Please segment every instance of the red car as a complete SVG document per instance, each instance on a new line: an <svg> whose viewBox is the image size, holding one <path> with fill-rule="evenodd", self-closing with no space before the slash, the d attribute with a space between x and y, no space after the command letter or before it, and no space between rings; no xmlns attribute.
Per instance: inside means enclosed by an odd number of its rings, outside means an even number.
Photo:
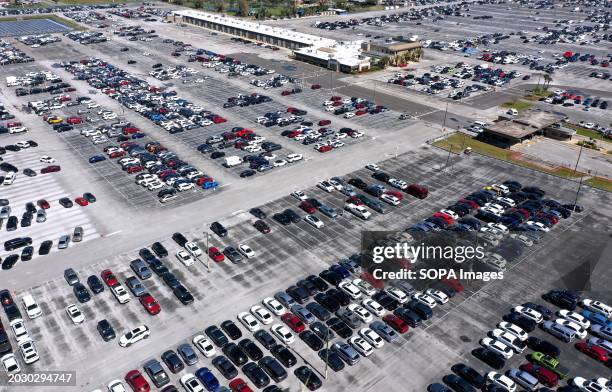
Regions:
<svg viewBox="0 0 612 392"><path fill-rule="evenodd" d="M395 197L401 201L402 199L403 201L403 193L400 192L400 191L388 189L383 192L386 194L391 195Z"/></svg>
<svg viewBox="0 0 612 392"><path fill-rule="evenodd" d="M332 146L327 145L319 147L318 151L322 153L324 153L332 150L333 148Z"/></svg>
<svg viewBox="0 0 612 392"><path fill-rule="evenodd" d="M219 250L218 248L214 247L210 247L208 251L209 257L210 257L216 262L220 262L224 261L225 257L224 256Z"/></svg>
<svg viewBox="0 0 612 392"><path fill-rule="evenodd" d="M124 151L118 151L111 153L109 156L109 158L113 159L125 156L126 154L126 152Z"/></svg>
<svg viewBox="0 0 612 392"><path fill-rule="evenodd" d="M287 90L285 90L281 92L282 97L283 96L286 96L291 95L291 92Z"/></svg>
<svg viewBox="0 0 612 392"><path fill-rule="evenodd" d="M138 370L132 370L126 374L125 378L126 382L130 385L134 392L150 392L150 386L146 380Z"/></svg>
<svg viewBox="0 0 612 392"><path fill-rule="evenodd" d="M460 281L456 279L452 278L444 278L440 280L440 281L448 286L452 287L457 293L459 293L463 292L464 288L464 287Z"/></svg>
<svg viewBox="0 0 612 392"><path fill-rule="evenodd" d="M286 313L281 316L281 320L290 327L293 331L297 333L301 333L306 328L304 324L297 316L292 313L287 312L289 313Z"/></svg>
<svg viewBox="0 0 612 392"><path fill-rule="evenodd" d="M152 295L146 293L139 297L140 302L150 315L154 315L158 314L161 310L161 308L159 304Z"/></svg>
<svg viewBox="0 0 612 392"><path fill-rule="evenodd" d="M38 206L43 209L48 209L50 208L50 204L45 199L41 199L37 201Z"/></svg>
<svg viewBox="0 0 612 392"><path fill-rule="evenodd" d="M407 323L400 318L396 316L393 314L389 314L383 317L383 321L390 326L399 333L402 334L408 332L409 328Z"/></svg>
<svg viewBox="0 0 612 392"><path fill-rule="evenodd" d="M81 206L86 206L90 203L84 198L82 197L77 197L75 200L76 203Z"/></svg>
<svg viewBox="0 0 612 392"><path fill-rule="evenodd" d="M300 208L309 214L312 214L316 212L316 208L310 203L308 201L304 201L299 204L299 206Z"/></svg>
<svg viewBox="0 0 612 392"><path fill-rule="evenodd" d="M144 169L144 167L139 165L137 166L131 166L127 168L126 172L129 174L131 174L143 171Z"/></svg>
<svg viewBox="0 0 612 392"><path fill-rule="evenodd" d="M257 220L253 225L257 230L264 234L266 234L270 233L271 229L270 228L266 223L265 221L261 220Z"/></svg>
<svg viewBox="0 0 612 392"><path fill-rule="evenodd" d="M110 269L106 269L101 272L101 277L106 284L110 287L112 287L118 285L119 283L117 279Z"/></svg>
<svg viewBox="0 0 612 392"><path fill-rule="evenodd" d="M219 116L216 116L212 118L212 120L215 124L224 123L227 121L227 120Z"/></svg>
<svg viewBox="0 0 612 392"><path fill-rule="evenodd" d="M592 358L605 364L610 358L607 353L606 350L599 346L589 345L588 341L583 341L576 344L575 347L580 351Z"/></svg>
<svg viewBox="0 0 612 392"><path fill-rule="evenodd" d="M82 123L82 119L79 117L69 117L67 120L68 124L75 125L80 124Z"/></svg>
<svg viewBox="0 0 612 392"><path fill-rule="evenodd" d="M466 199L460 199L459 202L465 204L469 205L472 209L479 209L479 206L475 201Z"/></svg>
<svg viewBox="0 0 612 392"><path fill-rule="evenodd" d="M125 135L132 134L140 132L139 128L135 127L125 127L123 130L123 134Z"/></svg>
<svg viewBox="0 0 612 392"><path fill-rule="evenodd" d="M196 184L197 186L201 186L205 183L209 182L213 182L215 180L211 177L208 177L204 176L197 179Z"/></svg>
<svg viewBox="0 0 612 392"><path fill-rule="evenodd" d="M313 84L311 87L311 89L316 90L316 89L320 89L321 87L321 85L319 84Z"/></svg>
<svg viewBox="0 0 612 392"><path fill-rule="evenodd" d="M253 392L253 391L244 380L240 378L235 378L237 379L232 380L229 384L230 389L234 392Z"/></svg>
<svg viewBox="0 0 612 392"><path fill-rule="evenodd" d="M323 126L331 124L331 121L329 120L320 120L318 123L319 126Z"/></svg>
<svg viewBox="0 0 612 392"><path fill-rule="evenodd" d="M358 197L354 196L350 196L350 197L346 199L346 203L349 203L355 205L363 205L363 202Z"/></svg>
<svg viewBox="0 0 612 392"><path fill-rule="evenodd" d="M449 215L444 213L438 212L434 214L434 217L441 218L445 220L449 225L451 225L455 223L454 219Z"/></svg>
<svg viewBox="0 0 612 392"><path fill-rule="evenodd" d="M52 165L41 169L41 174L46 174L60 171L61 169L62 168L58 165Z"/></svg>
<svg viewBox="0 0 612 392"><path fill-rule="evenodd" d="M356 111L355 114L357 116L359 116L364 115L368 113L366 110L358 110L360 111Z"/></svg>
<svg viewBox="0 0 612 392"><path fill-rule="evenodd" d="M559 380L559 376L555 373L548 369L536 364L528 362L520 366L520 370L527 372L533 376L538 379L538 381L550 388L553 388L557 386Z"/></svg>
<svg viewBox="0 0 612 392"><path fill-rule="evenodd" d="M340 101L342 98L339 96L333 96L329 99L332 101Z"/></svg>

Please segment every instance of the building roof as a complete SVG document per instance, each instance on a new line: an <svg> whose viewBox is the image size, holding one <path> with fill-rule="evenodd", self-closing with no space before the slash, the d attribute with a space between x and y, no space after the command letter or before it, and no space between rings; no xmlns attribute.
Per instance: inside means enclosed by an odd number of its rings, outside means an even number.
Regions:
<svg viewBox="0 0 612 392"><path fill-rule="evenodd" d="M320 59L325 61L332 59L338 62L339 64L352 67L357 67L361 64L369 62L369 57L363 55L361 52L360 40L355 42L343 43L337 43L332 46L316 47L318 46L306 47L293 51L303 55Z"/></svg>
<svg viewBox="0 0 612 392"><path fill-rule="evenodd" d="M566 116L562 114L545 111L538 109L526 110L522 115L508 119L504 118L486 127L484 131L491 133L510 138L519 139L523 138L543 129L550 127L561 122Z"/></svg>
<svg viewBox="0 0 612 392"><path fill-rule="evenodd" d="M526 111L521 115L515 118L514 117L514 122L527 125L539 129L546 128L563 120L566 116L562 114L536 109Z"/></svg>
<svg viewBox="0 0 612 392"><path fill-rule="evenodd" d="M510 120L501 120L486 127L485 132L491 133L507 137L516 139L520 139L527 136L532 134L539 130L538 128L534 128L530 126L521 124Z"/></svg>
<svg viewBox="0 0 612 392"><path fill-rule="evenodd" d="M337 41L330 39L309 34L302 33L291 30L261 24L219 14L212 14L194 10L180 10L173 13L180 16L185 16L219 24L226 26L237 28L278 38L293 41L303 45L314 46L331 46L336 45Z"/></svg>
<svg viewBox="0 0 612 392"><path fill-rule="evenodd" d="M371 44L376 46L385 47L392 51L403 51L422 47L422 43L418 42L407 42L395 41L375 40L371 40Z"/></svg>

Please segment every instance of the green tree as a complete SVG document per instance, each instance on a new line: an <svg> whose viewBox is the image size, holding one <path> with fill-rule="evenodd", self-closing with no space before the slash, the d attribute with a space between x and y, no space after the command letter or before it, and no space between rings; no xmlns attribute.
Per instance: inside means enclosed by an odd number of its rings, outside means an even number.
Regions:
<svg viewBox="0 0 612 392"><path fill-rule="evenodd" d="M193 0L193 8L197 9L202 8L203 3L202 0Z"/></svg>
<svg viewBox="0 0 612 392"><path fill-rule="evenodd" d="M249 15L250 8L247 0L239 0L238 7L238 12L239 16L241 16L245 17Z"/></svg>
<svg viewBox="0 0 612 392"><path fill-rule="evenodd" d="M544 78L545 84L544 88L547 89L549 88L550 84L552 81L552 76L547 73L546 72L543 76Z"/></svg>
<svg viewBox="0 0 612 392"><path fill-rule="evenodd" d="M215 3L215 8L217 12L223 12L225 8L225 4L223 0L217 0L216 5Z"/></svg>

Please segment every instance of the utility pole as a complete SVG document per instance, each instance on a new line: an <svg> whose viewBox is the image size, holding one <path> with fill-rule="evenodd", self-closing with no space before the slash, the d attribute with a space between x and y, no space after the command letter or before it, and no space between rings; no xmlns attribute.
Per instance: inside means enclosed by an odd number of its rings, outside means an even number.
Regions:
<svg viewBox="0 0 612 392"><path fill-rule="evenodd" d="M208 272L210 272L210 263L209 244L209 235L207 227L205 230L206 240L206 250L207 268Z"/></svg>
<svg viewBox="0 0 612 392"><path fill-rule="evenodd" d="M573 175L575 175L577 171L577 169L581 156L583 148L583 144L580 144L580 148L579 152L573 173Z"/></svg>
<svg viewBox="0 0 612 392"><path fill-rule="evenodd" d="M445 132L446 132L446 125L448 109L448 102L446 102L445 113L444 112L443 126L442 131Z"/></svg>
<svg viewBox="0 0 612 392"><path fill-rule="evenodd" d="M581 174L580 179L578 189L577 189L574 202L573 211L574 213L576 210L576 205L578 200L579 194L580 191L582 186L583 181L583 177Z"/></svg>

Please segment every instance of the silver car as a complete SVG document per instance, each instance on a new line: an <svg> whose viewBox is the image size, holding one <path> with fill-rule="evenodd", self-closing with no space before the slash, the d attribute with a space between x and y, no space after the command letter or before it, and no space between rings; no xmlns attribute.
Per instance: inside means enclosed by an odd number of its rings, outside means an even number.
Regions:
<svg viewBox="0 0 612 392"><path fill-rule="evenodd" d="M301 305L297 304L296 304L291 307L291 312L295 314L297 316L306 324L310 324L316 321L316 319L314 316L308 309Z"/></svg>
<svg viewBox="0 0 612 392"><path fill-rule="evenodd" d="M359 362L360 358L360 354L349 344L343 341L338 342L333 344L331 350L337 354L346 362L350 365L354 365Z"/></svg>
<svg viewBox="0 0 612 392"><path fill-rule="evenodd" d="M41 209L37 211L36 218L36 222L39 223L45 222L46 220L47 219L45 210Z"/></svg>
<svg viewBox="0 0 612 392"><path fill-rule="evenodd" d="M64 235L59 238L58 247L58 249L65 249L69 246L70 240L70 236L66 235Z"/></svg>
<svg viewBox="0 0 612 392"><path fill-rule="evenodd" d="M84 231L82 227L79 226L75 228L72 237L72 241L74 242L78 242L82 241L84 233Z"/></svg>
<svg viewBox="0 0 612 392"><path fill-rule="evenodd" d="M384 339L389 342L395 341L399 336L397 332L390 327L390 326L383 322L378 320L371 323L370 328L380 335Z"/></svg>

